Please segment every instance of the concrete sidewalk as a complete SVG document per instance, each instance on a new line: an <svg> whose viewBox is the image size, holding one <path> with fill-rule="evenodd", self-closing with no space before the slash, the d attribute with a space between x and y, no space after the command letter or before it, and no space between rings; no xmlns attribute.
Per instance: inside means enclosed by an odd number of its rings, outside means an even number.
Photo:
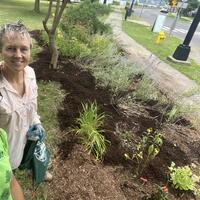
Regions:
<svg viewBox="0 0 200 200"><path fill-rule="evenodd" d="M196 107L198 111L192 114L191 118L195 118L200 115L200 93L196 94L194 93L189 96L184 95L187 94L197 91L198 85L187 77L167 64L162 61L157 57L145 48L139 44L125 33L122 30L122 17L120 9L116 8L109 16L106 22L110 24L113 30L114 37L119 45L127 54L128 59L133 60L133 62L137 64L145 70L149 75L158 85L160 89L168 95L168 97L175 101L176 103L180 103L186 106L192 105ZM187 66L182 66L185 67Z"/></svg>

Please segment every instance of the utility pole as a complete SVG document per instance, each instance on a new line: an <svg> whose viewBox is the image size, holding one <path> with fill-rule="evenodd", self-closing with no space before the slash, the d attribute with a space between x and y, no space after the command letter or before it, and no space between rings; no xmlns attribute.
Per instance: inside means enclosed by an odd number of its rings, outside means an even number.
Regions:
<svg viewBox="0 0 200 200"><path fill-rule="evenodd" d="M188 3L187 2L186 4L187 0L183 0L182 2L178 2L177 4L176 0L173 0L172 3L172 7L175 9L176 6L178 10L176 16L176 17L172 24L170 28L169 35L169 36L171 35L173 30L175 29L176 25L177 22L180 17L182 9L185 8L183 9L187 8Z"/></svg>
<svg viewBox="0 0 200 200"><path fill-rule="evenodd" d="M178 8L178 9L175 20L173 22L170 28L169 35L170 37L172 33L172 32L175 28L178 20L180 17L181 8Z"/></svg>
<svg viewBox="0 0 200 200"><path fill-rule="evenodd" d="M132 2L130 8L127 8L126 10L125 17L125 21L129 15L130 17L132 13L132 10L135 0L132 0Z"/></svg>
<svg viewBox="0 0 200 200"><path fill-rule="evenodd" d="M146 0L145 0L142 6L141 11L139 17L141 18L145 4L146 4Z"/></svg>
<svg viewBox="0 0 200 200"><path fill-rule="evenodd" d="M194 18L192 23L187 34L183 43L184 44L180 44L176 49L172 57L176 59L177 60L186 61L188 58L190 51L190 47L189 45L195 32L200 20L200 7L199 5L197 13Z"/></svg>

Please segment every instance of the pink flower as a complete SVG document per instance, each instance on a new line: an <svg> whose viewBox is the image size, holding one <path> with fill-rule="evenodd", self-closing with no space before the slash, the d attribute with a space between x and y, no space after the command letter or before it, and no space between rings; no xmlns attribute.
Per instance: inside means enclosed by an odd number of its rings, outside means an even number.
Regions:
<svg viewBox="0 0 200 200"><path fill-rule="evenodd" d="M140 177L140 180L143 181L143 184L146 184L148 180L147 179L146 177Z"/></svg>

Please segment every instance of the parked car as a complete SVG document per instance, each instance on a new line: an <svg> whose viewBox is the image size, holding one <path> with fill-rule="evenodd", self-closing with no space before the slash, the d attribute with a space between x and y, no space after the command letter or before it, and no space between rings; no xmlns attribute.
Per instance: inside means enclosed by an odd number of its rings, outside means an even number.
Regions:
<svg viewBox="0 0 200 200"><path fill-rule="evenodd" d="M166 6L165 6L161 8L160 12L164 13L168 13L169 12L169 8Z"/></svg>

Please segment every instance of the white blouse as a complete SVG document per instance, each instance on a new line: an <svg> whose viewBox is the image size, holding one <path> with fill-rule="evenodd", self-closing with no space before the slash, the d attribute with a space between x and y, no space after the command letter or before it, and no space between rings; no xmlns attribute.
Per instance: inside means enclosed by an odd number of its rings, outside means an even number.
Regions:
<svg viewBox="0 0 200 200"><path fill-rule="evenodd" d="M10 161L12 169L18 168L21 162L23 155L24 148L27 140L26 134L30 126L34 124L40 123L39 117L37 113L37 86L36 82L35 73L31 67L27 66L24 69L25 92L22 98L1 73L0 76L0 128L3 128L7 132L8 136L9 151Z"/></svg>

